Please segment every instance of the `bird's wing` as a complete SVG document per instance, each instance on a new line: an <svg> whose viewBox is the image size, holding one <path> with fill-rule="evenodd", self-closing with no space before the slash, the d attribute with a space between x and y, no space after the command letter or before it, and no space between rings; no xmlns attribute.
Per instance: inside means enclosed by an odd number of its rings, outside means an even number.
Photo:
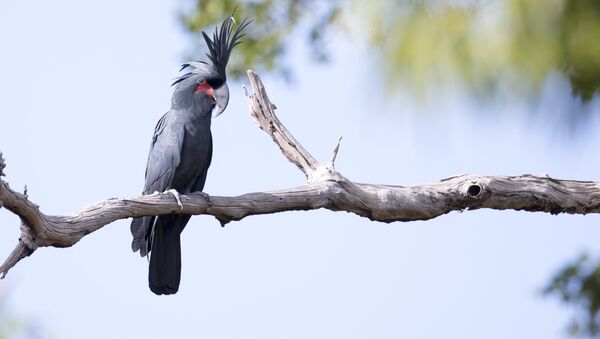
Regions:
<svg viewBox="0 0 600 339"><path fill-rule="evenodd" d="M145 176L144 194L150 194L157 191L162 192L170 188L175 172L180 161L180 157L184 134L184 126L177 119L177 111L170 111L163 116L159 121L156 126L149 153L147 166Z"/></svg>
<svg viewBox="0 0 600 339"><path fill-rule="evenodd" d="M184 125L177 120L177 111L168 111L157 123L150 147L146 171L145 184L143 194L150 194L156 191L162 192L170 188L175 172L180 161L180 156L184 133ZM131 225L131 232L133 236L132 246L133 252L140 250L141 256L146 256L149 249L149 240L150 230L154 222L155 217L149 216L134 218Z"/></svg>

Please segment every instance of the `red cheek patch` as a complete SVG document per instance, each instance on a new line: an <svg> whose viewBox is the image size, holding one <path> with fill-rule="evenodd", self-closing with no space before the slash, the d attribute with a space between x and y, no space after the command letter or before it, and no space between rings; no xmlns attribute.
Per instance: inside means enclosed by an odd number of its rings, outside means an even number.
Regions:
<svg viewBox="0 0 600 339"><path fill-rule="evenodd" d="M209 96L213 96L213 88L205 81L204 81L200 83L195 90L194 93L202 92L206 93Z"/></svg>

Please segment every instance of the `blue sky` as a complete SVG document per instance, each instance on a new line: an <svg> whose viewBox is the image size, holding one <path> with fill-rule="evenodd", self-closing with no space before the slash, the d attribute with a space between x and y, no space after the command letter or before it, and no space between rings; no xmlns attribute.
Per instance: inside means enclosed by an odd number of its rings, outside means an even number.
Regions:
<svg viewBox="0 0 600 339"><path fill-rule="evenodd" d="M425 222L379 224L344 212L314 211L251 217L221 228L216 220L205 216L194 217L182 235L183 271L180 293L170 297L156 297L147 288L147 261L130 251L129 220L118 221L88 236L70 249L42 248L18 264L0 284L8 292L8 306L23 318L37 321L48 338L171 337L244 338L561 338L570 313L554 300L541 298L540 291L553 272L584 249L595 251L600 233L598 215L568 216L482 210L451 214ZM176 22L176 3L133 1L82 2L66 0L39 2L8 0L0 3L0 148L8 163L6 179L14 188L29 187L30 198L47 214L65 214L105 198L136 196L141 191L149 142L156 120L170 108L171 83L190 44ZM599 120L591 119L584 134L574 139L565 138L550 120L570 103L568 97L548 95L545 104L533 108L507 100L490 106L475 104L462 95L443 94L422 105L401 92L388 100L377 86L370 87L374 66L370 52L355 41L333 39L334 62L325 66L310 64L298 40L294 42L290 62L298 77L293 86L265 74L262 78L283 122L315 157L326 162L339 135L344 137L335 167L348 178L361 182L407 185L432 182L460 173L488 175L548 174L560 178L598 180L600 165L597 154ZM213 121L214 155L205 190L213 195L231 195L303 185L304 175L281 155L276 145L250 119L240 83L230 83L231 98L226 112ZM0 257L11 252L18 238L18 218L0 209Z"/></svg>

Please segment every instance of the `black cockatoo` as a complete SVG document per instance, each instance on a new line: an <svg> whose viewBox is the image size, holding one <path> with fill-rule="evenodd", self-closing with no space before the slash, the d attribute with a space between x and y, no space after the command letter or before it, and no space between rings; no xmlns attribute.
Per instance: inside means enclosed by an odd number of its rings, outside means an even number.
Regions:
<svg viewBox="0 0 600 339"><path fill-rule="evenodd" d="M184 194L202 191L212 156L212 138L210 128L213 109L216 117L225 110L229 99L229 92L226 82L226 66L233 48L241 42L242 30L250 23L244 19L234 32L235 20L231 16L215 29L212 39L204 32L202 33L207 45L209 62L199 61L190 62L183 65L181 71L188 70L173 83L175 87L170 110L157 123L151 143L145 175L145 183L143 194L148 194L170 190L180 204L178 193ZM180 235L192 215L186 214L173 214L156 217L145 217L135 218L130 225L133 237L132 248L134 252L139 250L142 256L147 256L150 252L149 267L149 288L158 295L177 293L180 284L181 262Z"/></svg>

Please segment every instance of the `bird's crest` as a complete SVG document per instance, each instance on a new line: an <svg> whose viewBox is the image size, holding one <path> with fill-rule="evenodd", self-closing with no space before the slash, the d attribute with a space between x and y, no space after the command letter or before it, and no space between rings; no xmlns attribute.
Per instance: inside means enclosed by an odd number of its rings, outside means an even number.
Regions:
<svg viewBox="0 0 600 339"><path fill-rule="evenodd" d="M193 61L183 64L180 71L190 68L189 72L177 78L173 84L173 86L195 74L204 74L212 76L224 81L226 80L226 74L225 69L232 51L235 46L242 42L240 40L245 34L241 33L246 26L251 22L247 18L242 21L234 31L235 20L232 15L223 22L220 27L216 26L212 39L202 30L202 34L209 50L207 54L211 64L203 61Z"/></svg>

